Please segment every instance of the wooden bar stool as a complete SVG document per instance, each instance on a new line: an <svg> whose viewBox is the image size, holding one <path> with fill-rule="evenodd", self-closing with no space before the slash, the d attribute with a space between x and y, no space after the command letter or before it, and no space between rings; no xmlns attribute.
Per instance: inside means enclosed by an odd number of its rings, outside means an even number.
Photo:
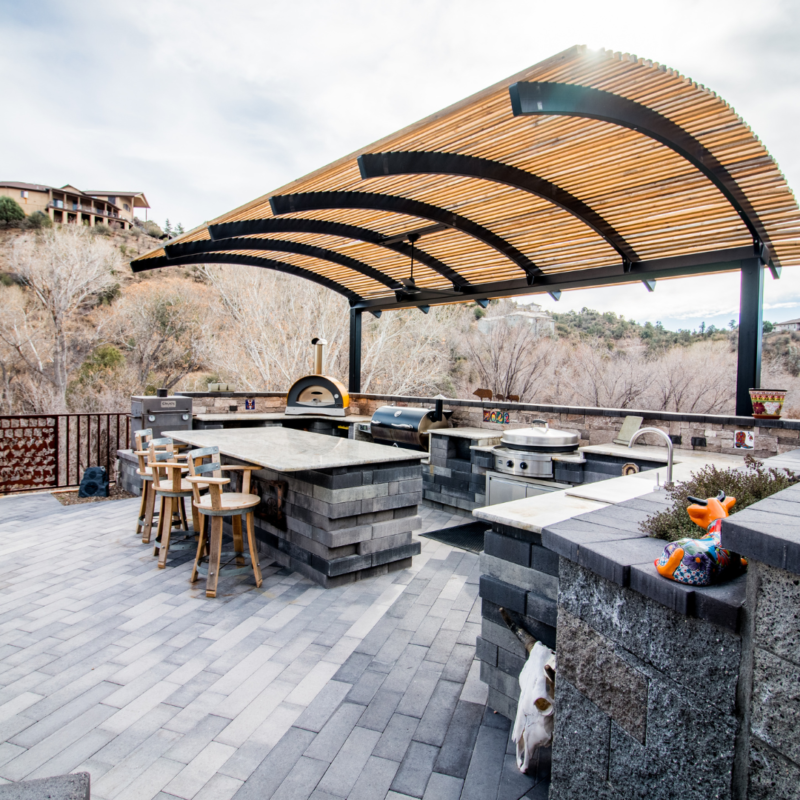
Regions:
<svg viewBox="0 0 800 800"><path fill-rule="evenodd" d="M181 476L187 469L187 465L178 462L171 439L151 439L148 450L148 465L153 471L153 489L155 497L160 499L160 506L154 555L159 557L158 568L165 568L169 550L171 533L177 519L178 526L188 532L188 527L185 509L185 499L193 497L193 486ZM195 535L200 532L201 518L192 506L193 528ZM201 485L197 487L198 492L208 487Z"/></svg>
<svg viewBox="0 0 800 800"><path fill-rule="evenodd" d="M201 525L197 554L190 579L192 583L197 582L199 566L206 550L206 537L210 538L210 553L208 557L208 574L206 588L206 597L216 597L220 566L223 528L223 518L230 515L232 523L236 565L244 566L242 527L242 519L245 515L250 558L257 588L263 585L255 539L253 513L261 498L249 492L251 471L261 468L257 466L221 466L218 447L207 447L188 452L188 465L190 474L187 480L195 489L193 506L203 516L211 517L210 534L206 525ZM222 486L230 483L230 479L221 477L221 471L242 471L242 492L222 492ZM208 485L209 491L205 497L200 497L200 487Z"/></svg>
<svg viewBox="0 0 800 800"><path fill-rule="evenodd" d="M154 510L154 494L152 488L152 470L147 464L148 453L147 449L152 438L152 429L144 429L134 432L135 449L134 454L138 459L139 466L136 473L142 480L142 490L140 508L136 528L136 536L143 534L143 542L149 542Z"/></svg>
<svg viewBox="0 0 800 800"><path fill-rule="evenodd" d="M148 464L150 443L153 439L152 429L144 429L133 433L136 447L134 454L138 459L139 465L136 474L142 478L142 492L139 515L136 527L136 535L142 534L142 543L150 543L153 521L159 515L155 510L155 493L152 487L153 479L152 469ZM163 443L156 445L157 449L165 450L168 444L173 444L171 439L163 438L155 441ZM186 456L173 453L175 460L185 460Z"/></svg>

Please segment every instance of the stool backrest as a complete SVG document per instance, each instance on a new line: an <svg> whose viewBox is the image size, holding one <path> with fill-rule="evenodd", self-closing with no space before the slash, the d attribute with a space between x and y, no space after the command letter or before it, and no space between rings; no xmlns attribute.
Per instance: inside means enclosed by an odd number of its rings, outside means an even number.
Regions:
<svg viewBox="0 0 800 800"><path fill-rule="evenodd" d="M150 440L148 450L148 464L153 472L153 477L156 485L163 480L172 480L172 491L181 491L181 466L169 466L168 464L174 461L175 456L173 440L165 437Z"/></svg>
<svg viewBox="0 0 800 800"><path fill-rule="evenodd" d="M218 445L188 451L187 457L190 477L222 478L220 455ZM209 490L212 500L212 507L219 508L219 496L221 492L221 487L210 483ZM197 484L193 482L192 486L195 501L200 503L200 492Z"/></svg>
<svg viewBox="0 0 800 800"><path fill-rule="evenodd" d="M147 452L149 444L153 437L152 429L144 429L134 432L134 439L136 447L135 453L138 459L139 465L139 470L142 474L146 474L147 462Z"/></svg>

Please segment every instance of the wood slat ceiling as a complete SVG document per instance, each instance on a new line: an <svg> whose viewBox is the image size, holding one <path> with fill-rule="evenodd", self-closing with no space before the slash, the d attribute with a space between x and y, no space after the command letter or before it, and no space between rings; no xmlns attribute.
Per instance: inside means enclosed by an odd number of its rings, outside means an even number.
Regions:
<svg viewBox="0 0 800 800"><path fill-rule="evenodd" d="M402 235L423 229L416 247L414 278L422 291L439 290L443 302L513 293L547 291L547 281L605 274L637 280L637 264L681 257L698 273L704 263L725 263L725 253L760 252L773 269L800 264L800 211L782 173L763 145L728 104L711 91L661 65L629 55L574 47L374 144L234 210L134 261L136 271L177 264L217 262L264 266L303 275L346 295L353 305L377 307L414 299L399 282L409 275L410 247ZM600 97L594 89L623 99L634 112L643 106L650 120L690 142L692 153L707 150L703 163L717 159L716 172L706 173L651 129L626 123L619 116L578 110L515 116L511 97L517 85L581 87L581 98ZM401 172L382 155L369 161L369 154L410 154L417 172ZM426 155L425 169L419 169L419 154L446 154L470 165L467 171L441 168L443 157ZM530 192L529 179L553 186L542 196ZM718 177L727 171L729 183Z"/></svg>

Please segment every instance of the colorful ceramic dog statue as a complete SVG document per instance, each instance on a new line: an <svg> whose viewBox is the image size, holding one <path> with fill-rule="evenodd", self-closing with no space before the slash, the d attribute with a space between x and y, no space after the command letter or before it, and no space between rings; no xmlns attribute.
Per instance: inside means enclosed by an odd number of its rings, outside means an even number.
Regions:
<svg viewBox="0 0 800 800"><path fill-rule="evenodd" d="M689 496L692 504L686 509L692 521L708 533L705 537L697 539L682 539L667 545L661 557L654 562L659 574L666 578L688 585L705 586L735 577L745 570L748 563L742 557L721 547L720 532L722 519L726 517L736 501L734 497L728 498L721 490L717 497L704 500Z"/></svg>

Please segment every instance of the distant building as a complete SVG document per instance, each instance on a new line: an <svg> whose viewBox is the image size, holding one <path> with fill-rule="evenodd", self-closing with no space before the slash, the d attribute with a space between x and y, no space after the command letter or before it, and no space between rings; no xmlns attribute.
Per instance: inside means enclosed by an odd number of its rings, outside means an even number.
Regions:
<svg viewBox="0 0 800 800"><path fill-rule="evenodd" d="M555 324L553 318L538 305L533 303L525 306L526 310L516 310L506 315L481 318L477 324L479 331L484 334L489 333L497 323L503 321L512 327L521 324L529 325L539 337L553 336L555 332Z"/></svg>
<svg viewBox="0 0 800 800"><path fill-rule="evenodd" d="M800 330L800 319L791 320L774 324L773 330L777 332L782 332L795 331Z"/></svg>
<svg viewBox="0 0 800 800"><path fill-rule="evenodd" d="M80 190L70 184L59 188L42 185L8 181L4 182L0 181L0 194L13 198L23 209L27 216L39 210L46 214L56 223L79 223L91 226L102 224L123 229L131 229L136 208L148 209L149 205L143 193L139 192L108 192L104 191L90 192Z"/></svg>

